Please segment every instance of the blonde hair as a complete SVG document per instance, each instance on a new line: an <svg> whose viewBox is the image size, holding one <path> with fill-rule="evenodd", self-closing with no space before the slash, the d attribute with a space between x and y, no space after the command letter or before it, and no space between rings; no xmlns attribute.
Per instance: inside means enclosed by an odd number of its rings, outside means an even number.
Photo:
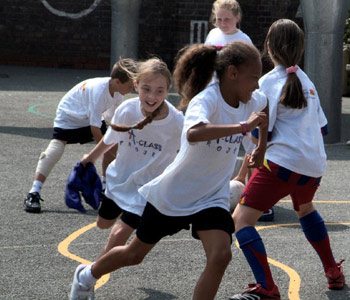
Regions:
<svg viewBox="0 0 350 300"><path fill-rule="evenodd" d="M166 79L168 91L170 89L171 83L171 73L168 68L165 62L158 58L152 58L138 63L138 72L135 74L134 79L137 83L146 78L161 75ZM113 129L120 132L124 132L128 131L132 129L136 129L140 130L144 128L147 124L151 123L156 116L157 116L161 109L164 104L164 101L151 115L146 117L138 122L132 126L113 124L110 125Z"/></svg>
<svg viewBox="0 0 350 300"><path fill-rule="evenodd" d="M236 0L216 0L213 4L212 8L211 21L214 26L216 25L216 14L217 10L221 9L225 9L231 11L234 16L239 16L239 22L241 21L242 17L242 12L241 8L239 4Z"/></svg>

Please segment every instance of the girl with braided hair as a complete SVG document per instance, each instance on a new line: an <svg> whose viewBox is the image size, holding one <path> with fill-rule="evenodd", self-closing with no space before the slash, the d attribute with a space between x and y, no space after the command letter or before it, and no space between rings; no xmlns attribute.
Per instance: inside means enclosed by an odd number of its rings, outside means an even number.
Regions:
<svg viewBox="0 0 350 300"><path fill-rule="evenodd" d="M135 87L138 92L139 97L124 101L117 109L111 121L110 127L101 141L92 151L81 160L82 164L95 163L97 159L117 143L118 147L117 157L106 170L106 191L100 196L101 204L97 221L97 226L102 229L110 228L115 222L118 216L122 216L112 229L109 239L101 254L118 245L123 245L137 227L146 202L138 192L138 188L161 173L169 163L173 160L179 149L181 132L183 124L183 114L165 99L171 84L171 74L164 62L154 57L139 64L135 79Z"/></svg>
<svg viewBox="0 0 350 300"><path fill-rule="evenodd" d="M106 274L123 267L140 264L144 258L163 237L175 234L183 229L189 229L192 224L192 236L201 241L207 258L206 265L194 289L193 300L210 300L214 299L227 266L232 258L231 247L234 225L229 210L229 186L240 144L244 134L260 125L260 139L257 147L252 154L249 164L253 166L260 166L263 161L266 143L268 115L267 100L263 94L254 91L258 86L258 80L261 75L261 59L258 50L252 45L237 42L228 44L221 49L211 45L193 45L183 50L177 60L174 72L174 79L177 90L182 99L181 105L187 108L181 138L180 150L173 162L158 176L141 187L138 191L147 202L134 238L126 246L114 247L89 266L78 266L74 275L70 299L90 299L97 279ZM207 86L215 71L217 72L220 82Z"/></svg>

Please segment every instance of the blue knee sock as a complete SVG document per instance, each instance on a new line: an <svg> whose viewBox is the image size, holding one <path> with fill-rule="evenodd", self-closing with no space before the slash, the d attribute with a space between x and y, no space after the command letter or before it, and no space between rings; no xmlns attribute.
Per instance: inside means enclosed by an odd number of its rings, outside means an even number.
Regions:
<svg viewBox="0 0 350 300"><path fill-rule="evenodd" d="M316 210L311 213L299 219L304 233L307 239L316 251L321 259L325 272L329 268L335 267L336 263L334 259L330 245L328 233L326 227L322 218Z"/></svg>
<svg viewBox="0 0 350 300"><path fill-rule="evenodd" d="M267 257L264 245L260 236L254 227L245 227L240 230L236 233L236 237L243 252L252 270L257 283L261 284L264 289L270 290L274 287L274 283L269 265L267 261Z"/></svg>

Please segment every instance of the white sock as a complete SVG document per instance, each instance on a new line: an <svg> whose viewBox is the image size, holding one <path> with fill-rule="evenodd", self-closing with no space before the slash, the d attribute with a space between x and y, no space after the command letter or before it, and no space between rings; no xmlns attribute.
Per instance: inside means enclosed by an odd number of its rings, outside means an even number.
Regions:
<svg viewBox="0 0 350 300"><path fill-rule="evenodd" d="M36 192L40 194L42 188L43 182L36 180L34 180L33 183L31 190L30 189L29 193L33 193Z"/></svg>
<svg viewBox="0 0 350 300"><path fill-rule="evenodd" d="M79 278L78 278L80 283L88 288L90 288L94 286L96 284L97 280L98 279L94 278L91 272L92 264L87 266L79 273Z"/></svg>

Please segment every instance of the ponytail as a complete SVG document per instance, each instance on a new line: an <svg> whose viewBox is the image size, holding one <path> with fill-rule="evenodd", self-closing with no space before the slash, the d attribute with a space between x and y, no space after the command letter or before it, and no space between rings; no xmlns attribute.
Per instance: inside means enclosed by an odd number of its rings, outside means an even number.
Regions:
<svg viewBox="0 0 350 300"><path fill-rule="evenodd" d="M281 96L279 99L279 102L288 107L294 108L295 109L299 109L303 108L307 106L307 101L305 98L303 91L302 85L296 73L289 73L287 76L287 80L283 88Z"/></svg>
<svg viewBox="0 0 350 300"><path fill-rule="evenodd" d="M279 102L288 107L299 109L307 106L307 102L304 95L301 82L296 73L297 69L297 65L301 59L304 49L304 33L294 21L287 19L281 19L274 22L270 27L264 43L264 50L265 54L268 53L273 62L276 62L286 68L287 76L287 80L283 88Z"/></svg>
<svg viewBox="0 0 350 300"><path fill-rule="evenodd" d="M217 50L216 46L209 45L195 44L196 45L187 46L179 51L178 57L173 75L176 89L181 98L181 101L178 108L182 109L186 108L191 99L208 85L214 73L215 67L215 62L217 55Z"/></svg>
<svg viewBox="0 0 350 300"><path fill-rule="evenodd" d="M146 125L150 124L153 120L159 113L161 109L161 108L164 104L164 102L162 102L162 103L155 111L154 110L150 116L147 116L143 119L138 122L132 126L123 125L115 124L111 124L109 125L113 128L112 129L118 132L126 132L130 130L136 129L139 130L143 129Z"/></svg>

